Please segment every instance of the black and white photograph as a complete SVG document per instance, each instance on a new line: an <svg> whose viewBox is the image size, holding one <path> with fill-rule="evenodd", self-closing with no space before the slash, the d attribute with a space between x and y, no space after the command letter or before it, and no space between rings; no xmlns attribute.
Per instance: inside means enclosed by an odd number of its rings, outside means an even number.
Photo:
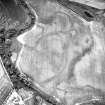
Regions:
<svg viewBox="0 0 105 105"><path fill-rule="evenodd" d="M0 105L105 105L105 0L0 0Z"/></svg>

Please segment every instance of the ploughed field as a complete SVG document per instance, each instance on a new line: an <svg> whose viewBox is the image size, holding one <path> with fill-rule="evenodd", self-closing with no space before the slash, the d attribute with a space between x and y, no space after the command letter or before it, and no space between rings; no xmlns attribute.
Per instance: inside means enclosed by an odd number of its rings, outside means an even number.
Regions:
<svg viewBox="0 0 105 105"><path fill-rule="evenodd" d="M96 28L99 26L93 26L93 24L85 22L86 21L82 19L78 16L72 12L70 12L70 10L68 15L66 11L61 8L51 12L53 15L48 12L49 8L55 8L53 4L48 3L46 7L42 9L40 14L43 18L41 21L40 15L35 26L30 30L24 34L24 43L21 50L19 57L18 64L21 71L25 73L31 77L35 86L37 86L43 91L50 95L55 96L63 100L68 104L72 105L75 101L76 100L81 97L90 96L94 97L94 96L98 94L91 90L95 89L101 89L103 92L105 88L105 69L104 71L105 62L104 55L105 57L104 45L105 41L104 40L104 35L101 31L101 28ZM100 30L100 34L98 33Z"/></svg>

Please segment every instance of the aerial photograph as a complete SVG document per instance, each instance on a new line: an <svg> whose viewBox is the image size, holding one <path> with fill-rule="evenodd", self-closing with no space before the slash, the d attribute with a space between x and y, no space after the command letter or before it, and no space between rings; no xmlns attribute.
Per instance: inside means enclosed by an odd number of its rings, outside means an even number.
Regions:
<svg viewBox="0 0 105 105"><path fill-rule="evenodd" d="M0 0L0 105L105 105L105 0Z"/></svg>

